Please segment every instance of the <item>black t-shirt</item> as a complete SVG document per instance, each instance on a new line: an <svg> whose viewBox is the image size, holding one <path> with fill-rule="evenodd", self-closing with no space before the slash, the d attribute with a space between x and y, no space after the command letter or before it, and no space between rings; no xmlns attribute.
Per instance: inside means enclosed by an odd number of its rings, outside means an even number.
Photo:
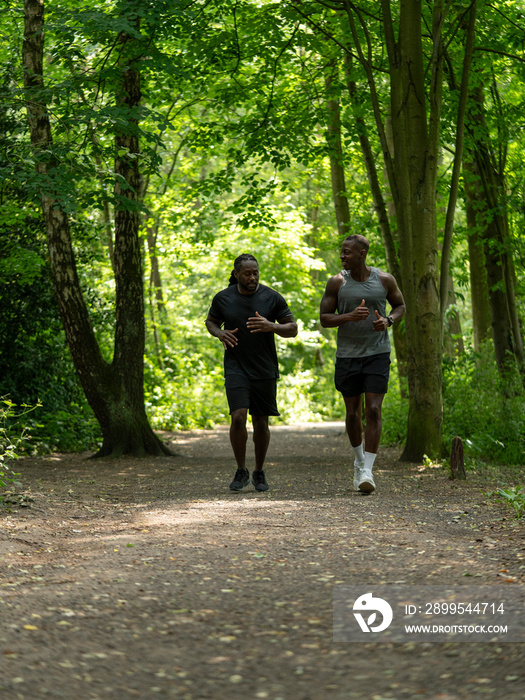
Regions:
<svg viewBox="0 0 525 700"><path fill-rule="evenodd" d="M251 333L246 326L247 319L255 316L257 312L271 322L276 322L286 317L291 316L291 312L283 297L277 292L266 286L259 284L257 291L251 295L244 295L239 292L237 285L232 285L214 296L208 315L222 324L227 331L237 329L238 345L225 351L224 360L225 375L234 374L244 374L253 379L274 379L279 377L277 356L274 337L274 333Z"/></svg>

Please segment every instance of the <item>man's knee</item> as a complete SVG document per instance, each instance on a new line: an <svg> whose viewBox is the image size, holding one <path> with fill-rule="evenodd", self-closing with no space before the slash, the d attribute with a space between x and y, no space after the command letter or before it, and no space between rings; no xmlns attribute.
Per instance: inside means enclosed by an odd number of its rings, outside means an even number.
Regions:
<svg viewBox="0 0 525 700"><path fill-rule="evenodd" d="M353 422L360 419L361 415L361 396L357 397L345 397L345 401L346 415L347 419Z"/></svg>
<svg viewBox="0 0 525 700"><path fill-rule="evenodd" d="M268 416L252 416L252 424L253 426L254 440L257 435L262 434L269 433L269 425Z"/></svg>
<svg viewBox="0 0 525 700"><path fill-rule="evenodd" d="M376 423L380 422L382 418L381 413L381 409L379 408L374 408L376 407L369 409L366 414L367 419L367 423Z"/></svg>
<svg viewBox="0 0 525 700"><path fill-rule="evenodd" d="M381 403L373 403L366 406L366 419L367 423L379 423L382 418Z"/></svg>
<svg viewBox="0 0 525 700"><path fill-rule="evenodd" d="M247 419L247 409L237 409L231 413L231 425L232 429L236 430L237 429L241 429L245 428Z"/></svg>

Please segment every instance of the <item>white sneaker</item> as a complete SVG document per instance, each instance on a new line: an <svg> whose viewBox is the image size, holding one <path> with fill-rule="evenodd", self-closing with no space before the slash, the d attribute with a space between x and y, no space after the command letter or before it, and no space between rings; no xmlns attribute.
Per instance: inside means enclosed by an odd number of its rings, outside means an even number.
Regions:
<svg viewBox="0 0 525 700"><path fill-rule="evenodd" d="M370 470L363 469L361 473L360 481L358 485L358 490L364 493L372 493L375 489L375 483L372 475L372 471Z"/></svg>
<svg viewBox="0 0 525 700"><path fill-rule="evenodd" d="M365 463L360 463L355 460L354 463L354 474L353 483L355 491L359 491L359 486L361 479L362 471Z"/></svg>

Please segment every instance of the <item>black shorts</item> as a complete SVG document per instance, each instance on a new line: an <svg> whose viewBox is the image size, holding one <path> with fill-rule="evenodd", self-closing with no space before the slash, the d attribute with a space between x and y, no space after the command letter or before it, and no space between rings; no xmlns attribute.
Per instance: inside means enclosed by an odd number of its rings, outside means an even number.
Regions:
<svg viewBox="0 0 525 700"><path fill-rule="evenodd" d="M342 393L343 397L353 397L365 393L387 394L390 366L390 353L383 353L374 355L356 358L336 358L335 375L335 387Z"/></svg>
<svg viewBox="0 0 525 700"><path fill-rule="evenodd" d="M230 414L235 410L242 408L247 408L252 416L276 416L280 415L277 409L276 399L277 379L272 379L254 380L239 374L234 374L225 376L225 385Z"/></svg>

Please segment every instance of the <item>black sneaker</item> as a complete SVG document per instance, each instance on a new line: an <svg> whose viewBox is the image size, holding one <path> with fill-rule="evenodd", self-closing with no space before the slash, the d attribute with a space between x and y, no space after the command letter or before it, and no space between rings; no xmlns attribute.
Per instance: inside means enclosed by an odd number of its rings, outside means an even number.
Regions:
<svg viewBox="0 0 525 700"><path fill-rule="evenodd" d="M252 482L254 486L257 491L268 491L269 487L265 477L264 471L260 470L256 471L253 471L252 476Z"/></svg>
<svg viewBox="0 0 525 700"><path fill-rule="evenodd" d="M236 472L233 480L230 484L229 488L233 491L241 491L249 482L250 478L248 469L238 468Z"/></svg>

